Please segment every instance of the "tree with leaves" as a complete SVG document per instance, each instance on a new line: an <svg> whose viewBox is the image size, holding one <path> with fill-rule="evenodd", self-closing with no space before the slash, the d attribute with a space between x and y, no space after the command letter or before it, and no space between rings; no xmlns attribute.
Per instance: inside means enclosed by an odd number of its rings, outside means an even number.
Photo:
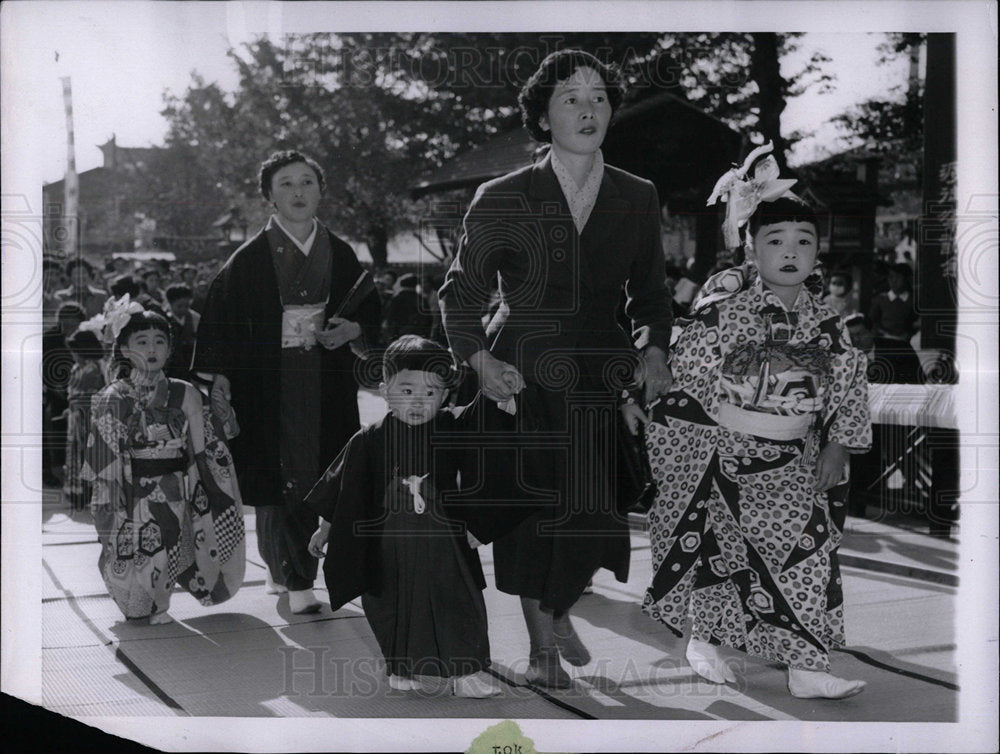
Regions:
<svg viewBox="0 0 1000 754"><path fill-rule="evenodd" d="M252 224L262 222L266 213L252 176L262 157L275 149L300 148L314 155L327 172L328 186L322 218L344 236L366 242L377 267L386 265L388 239L417 226L421 205L410 199L409 190L419 176L462 151L518 124L517 93L545 55L558 48L580 47L621 66L631 86L630 102L667 90L761 140L774 139L779 162L785 163L780 117L785 101L816 81L825 82L821 58L814 57L803 69L783 77L779 62L797 45L797 34L568 33L366 33L297 35L278 43L264 37L229 53L239 72L239 82L231 94L195 75L183 96L167 95L164 112L169 124L167 150L177 155L177 164L195 166L202 176L183 175L179 185L201 192L214 183L214 196L198 208L239 206ZM162 196L175 197L181 187L161 190Z"/></svg>
<svg viewBox="0 0 1000 754"><path fill-rule="evenodd" d="M923 83L919 74L920 53L925 43L926 35L918 33L887 33L879 48L878 66L893 63L905 55L909 62L909 73L905 87L900 84L889 89L887 98L865 100L833 120L845 134L846 140L855 144L862 142L868 151L878 154L897 157L911 156L922 148L923 136Z"/></svg>

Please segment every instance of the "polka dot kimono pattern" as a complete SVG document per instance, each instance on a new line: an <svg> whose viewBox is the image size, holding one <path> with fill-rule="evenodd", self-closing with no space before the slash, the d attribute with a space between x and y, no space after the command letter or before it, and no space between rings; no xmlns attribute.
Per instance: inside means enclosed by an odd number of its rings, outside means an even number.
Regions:
<svg viewBox="0 0 1000 754"><path fill-rule="evenodd" d="M223 428L205 406L205 449L197 454L192 453L186 417L182 407L186 383L163 378L150 387L118 379L93 397L92 424L87 440L83 476L93 483L91 507L102 548L98 564L109 593L127 618L142 618L168 609L171 593L176 583L207 606L227 600L241 585L246 565L242 505Z"/></svg>
<svg viewBox="0 0 1000 754"><path fill-rule="evenodd" d="M825 493L816 492L815 465L819 448L834 440L851 450L863 450L871 443L864 355L850 346L835 315L804 290L789 314L759 282L729 298L707 306L683 329L673 350L674 391L656 403L645 439L659 493L649 514L654 576L642 609L679 635L688 616L692 619L692 637L795 667L828 671L828 649L844 644L841 580L836 555L844 524L846 482ZM729 429L718 424L719 405L753 393L757 403L742 406L771 414L812 414L812 428L800 439L777 440ZM775 394L773 387L805 371L816 389ZM726 386L726 369L739 369L741 358L748 372L765 377ZM782 333L780 345L773 338L778 328Z"/></svg>

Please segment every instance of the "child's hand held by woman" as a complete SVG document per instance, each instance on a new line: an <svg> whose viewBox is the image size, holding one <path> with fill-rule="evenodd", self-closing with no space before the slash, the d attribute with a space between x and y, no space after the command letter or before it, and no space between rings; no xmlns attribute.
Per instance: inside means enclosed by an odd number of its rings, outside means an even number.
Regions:
<svg viewBox="0 0 1000 754"><path fill-rule="evenodd" d="M673 384L673 379L668 363L666 354L660 347L650 345L642 351L642 360L638 367L637 382L641 382L645 388L645 403L650 403L657 397L670 391Z"/></svg>
<svg viewBox="0 0 1000 754"><path fill-rule="evenodd" d="M650 421L650 417L635 400L630 398L627 402L621 404L620 409L623 419L629 431L632 435L637 435L639 430L640 425L647 425Z"/></svg>
<svg viewBox="0 0 1000 754"><path fill-rule="evenodd" d="M469 358L469 364L477 373L483 393L488 399L501 403L508 401L511 397L524 389L524 379L518 370L512 365L498 359L486 350L481 350Z"/></svg>

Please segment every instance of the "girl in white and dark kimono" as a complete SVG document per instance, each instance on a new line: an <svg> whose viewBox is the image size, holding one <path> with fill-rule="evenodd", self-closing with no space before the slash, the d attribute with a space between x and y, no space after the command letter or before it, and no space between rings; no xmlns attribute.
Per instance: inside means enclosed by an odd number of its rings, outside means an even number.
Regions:
<svg viewBox="0 0 1000 754"><path fill-rule="evenodd" d="M748 181L745 169L728 173L715 190L727 199L727 240L735 243L740 225L748 220L747 265L723 271L706 282L670 354L675 388L652 407L645 438L659 492L649 515L654 575L642 608L679 635L688 619L692 620L686 656L694 671L713 683L733 682L736 678L715 649L721 644L787 667L789 693L802 698L845 698L861 691L865 683L831 676L829 649L844 645L842 585L837 556L845 519L848 454L867 451L871 435L864 354L852 346L836 314L810 288L819 244L815 213L787 190L794 181L779 181L776 163L768 156Z"/></svg>

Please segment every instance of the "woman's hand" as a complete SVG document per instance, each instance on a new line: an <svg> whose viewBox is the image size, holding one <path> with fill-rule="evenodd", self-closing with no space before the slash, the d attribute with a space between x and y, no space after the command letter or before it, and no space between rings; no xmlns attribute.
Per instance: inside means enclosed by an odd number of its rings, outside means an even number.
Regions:
<svg viewBox="0 0 1000 754"><path fill-rule="evenodd" d="M330 528L330 523L322 519L320 525L311 537L308 546L308 550L314 557L318 558L323 556L326 544L328 540Z"/></svg>
<svg viewBox="0 0 1000 754"><path fill-rule="evenodd" d="M846 465L848 461L848 453L842 445L836 442L830 442L820 451L816 465L816 473L817 479L816 490L824 492L839 484L844 480Z"/></svg>
<svg viewBox="0 0 1000 754"><path fill-rule="evenodd" d="M632 435L637 435L640 425L645 425L649 423L650 419L647 413L634 401L621 404L620 409L623 419L629 431Z"/></svg>
<svg viewBox="0 0 1000 754"><path fill-rule="evenodd" d="M478 376L480 387L487 398L498 403L504 403L524 389L525 383L519 371L512 365L496 358L488 351L484 349L473 354L468 361Z"/></svg>
<svg viewBox="0 0 1000 754"><path fill-rule="evenodd" d="M672 375L668 366L666 353L659 347L651 345L642 350L642 361L639 366L636 378L637 383L644 385L645 389L645 402L648 404L656 398L669 392L673 384Z"/></svg>
<svg viewBox="0 0 1000 754"><path fill-rule="evenodd" d="M213 412L218 416L228 416L231 409L230 403L231 399L231 387L228 378L221 374L215 374L213 380L210 392L210 398Z"/></svg>
<svg viewBox="0 0 1000 754"><path fill-rule="evenodd" d="M331 317L327 322L326 328L316 332L317 341L325 348L334 350L360 337L362 331L358 323L339 317Z"/></svg>

